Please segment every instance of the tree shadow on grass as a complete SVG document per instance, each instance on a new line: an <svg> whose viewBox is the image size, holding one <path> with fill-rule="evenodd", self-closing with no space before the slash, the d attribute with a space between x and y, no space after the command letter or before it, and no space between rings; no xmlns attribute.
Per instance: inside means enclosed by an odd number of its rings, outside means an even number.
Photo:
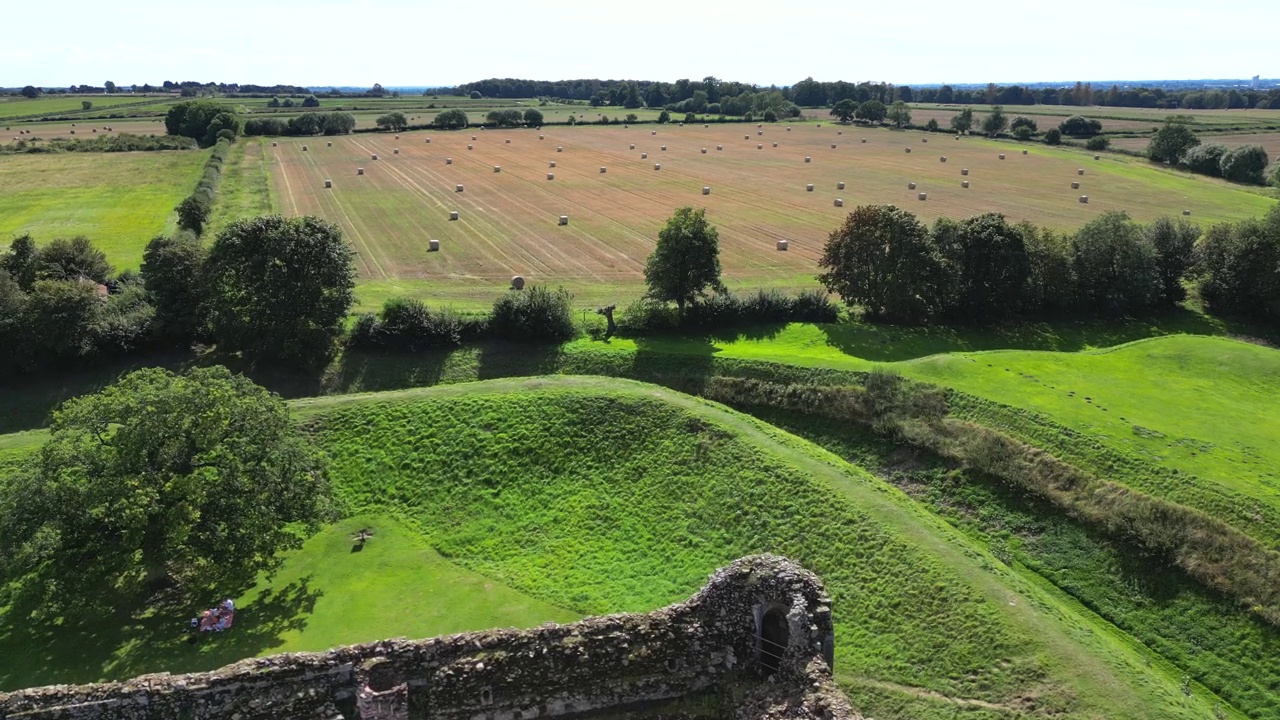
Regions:
<svg viewBox="0 0 1280 720"><path fill-rule="evenodd" d="M873 361L886 362L909 360L940 353L997 350L1034 350L1068 352L1110 347L1137 340L1183 333L1222 336L1244 333L1247 329L1188 309L1180 308L1157 316L1107 321L1097 320L1067 320L1013 323L989 326L961 326L949 325L901 326L855 322L820 325L828 344L846 354Z"/></svg>
<svg viewBox="0 0 1280 720"><path fill-rule="evenodd" d="M30 608L10 608L0 619L0 691L56 683L83 683L106 679L124 679L147 673L164 672L179 673L211 670L238 660L263 654L283 644L283 633L303 630L322 592L311 587L307 577L278 589L268 589L237 610L233 628L220 633L199 633L191 643L189 620L206 608L168 603L111 609L40 621L28 620ZM223 598L210 597L206 604L211 607Z"/></svg>

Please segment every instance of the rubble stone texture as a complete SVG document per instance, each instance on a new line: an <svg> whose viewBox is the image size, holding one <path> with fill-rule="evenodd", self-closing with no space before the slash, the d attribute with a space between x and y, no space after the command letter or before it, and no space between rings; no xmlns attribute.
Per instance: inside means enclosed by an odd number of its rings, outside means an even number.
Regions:
<svg viewBox="0 0 1280 720"><path fill-rule="evenodd" d="M713 574L705 587L688 600L650 613L596 617L565 625L550 623L534 630L492 630L413 641L397 639L332 649L326 652L285 654L241 661L212 672L185 675L153 674L122 682L74 686L58 685L0 694L0 720L282 720L286 719L363 720L527 720L588 714L605 717L860 720L832 679L833 631L830 602L818 577L784 557L762 554L740 559Z"/></svg>

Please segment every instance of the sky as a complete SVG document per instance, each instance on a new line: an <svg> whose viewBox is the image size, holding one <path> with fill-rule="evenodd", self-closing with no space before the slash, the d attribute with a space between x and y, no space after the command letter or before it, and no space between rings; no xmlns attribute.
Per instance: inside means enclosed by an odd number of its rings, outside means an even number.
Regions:
<svg viewBox="0 0 1280 720"><path fill-rule="evenodd" d="M582 78L664 80L711 77L766 85L789 85L810 75L818 80L885 81L897 84L1237 78L1280 76L1280 55L1272 34L1280 25L1280 0L1103 0L979 4L937 0L795 0L765 3L717 0L602 0L442 2L435 0L226 0L215 3L132 0L123 6L76 0L59 0L55 15L36 32L7 32L0 41L0 86L152 83L187 80L265 84L384 86L447 86L494 76L549 80Z"/></svg>

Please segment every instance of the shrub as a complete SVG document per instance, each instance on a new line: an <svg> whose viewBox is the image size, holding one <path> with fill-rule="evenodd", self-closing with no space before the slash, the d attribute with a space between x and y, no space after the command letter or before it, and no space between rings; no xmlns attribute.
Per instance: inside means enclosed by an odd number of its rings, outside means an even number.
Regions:
<svg viewBox="0 0 1280 720"><path fill-rule="evenodd" d="M1105 317L1121 317L1146 310L1157 304L1162 292L1156 253L1150 241L1126 213L1113 211L1106 213L1082 227L1072 239L1072 266L1081 309Z"/></svg>
<svg viewBox="0 0 1280 720"><path fill-rule="evenodd" d="M932 118L928 120L925 126L925 129L930 132L938 132L940 127L938 121Z"/></svg>
<svg viewBox="0 0 1280 720"><path fill-rule="evenodd" d="M541 286L534 285L522 291L510 291L495 302L490 320L490 331L492 335L503 339L532 342L558 342L571 339L575 334L571 305L572 295L561 287L553 291Z"/></svg>
<svg viewBox="0 0 1280 720"><path fill-rule="evenodd" d="M1100 121L1091 119L1079 115L1075 115L1066 119L1058 126L1058 130L1063 134L1079 137L1091 137L1101 132L1102 126Z"/></svg>
<svg viewBox="0 0 1280 720"><path fill-rule="evenodd" d="M1033 136L1033 132L1031 128L1023 126L1012 129L1011 133L1014 138L1021 141L1025 141L1030 140Z"/></svg>
<svg viewBox="0 0 1280 720"><path fill-rule="evenodd" d="M1273 208L1263 220L1247 220L1236 224L1226 223L1210 228L1197 250L1198 267L1201 273L1200 293L1210 311L1218 314L1242 317L1272 323L1280 322L1280 209Z"/></svg>
<svg viewBox="0 0 1280 720"><path fill-rule="evenodd" d="M427 308L421 301L402 298L392 298L385 302L379 317L364 315L359 316L348 343L358 346L382 348L405 352L411 352L456 347L469 337L478 334L475 327L476 323L470 323L450 310L434 311Z"/></svg>
<svg viewBox="0 0 1280 720"><path fill-rule="evenodd" d="M1171 119L1153 135L1147 150L1148 157L1154 162L1179 162L1190 149L1200 144L1200 140L1191 129L1181 122Z"/></svg>
<svg viewBox="0 0 1280 720"><path fill-rule="evenodd" d="M1038 131L1038 125L1034 119L1023 116L1018 116L1011 122L1010 126L1011 130L1015 131L1021 127L1026 127L1033 133Z"/></svg>
<svg viewBox="0 0 1280 720"><path fill-rule="evenodd" d="M777 113L771 108L765 110L763 114L762 119L764 122L773 123L778 121Z"/></svg>
<svg viewBox="0 0 1280 720"><path fill-rule="evenodd" d="M1228 152L1225 145L1214 143L1193 147L1183 156L1181 164L1192 172L1213 176L1221 176L1221 158Z"/></svg>
<svg viewBox="0 0 1280 720"><path fill-rule="evenodd" d="M435 116L433 120L433 124L438 127L446 129L459 129L467 127L469 122L466 112L460 109L455 108L442 111Z"/></svg>
<svg viewBox="0 0 1280 720"><path fill-rule="evenodd" d="M1061 145L1062 132L1057 128L1051 128L1044 134L1044 142L1049 145Z"/></svg>
<svg viewBox="0 0 1280 720"><path fill-rule="evenodd" d="M658 120L659 123L670 123L670 113L666 110L662 110L659 115Z"/></svg>
<svg viewBox="0 0 1280 720"><path fill-rule="evenodd" d="M1265 183L1265 170L1269 163L1269 159L1264 148L1258 145L1245 145L1227 151L1222 157L1220 163L1222 177L1230 181L1260 185Z"/></svg>
<svg viewBox="0 0 1280 720"><path fill-rule="evenodd" d="M1095 151L1100 151L1107 150L1110 146L1110 139L1103 136L1096 136L1087 140L1085 146L1088 150Z"/></svg>
<svg viewBox="0 0 1280 720"><path fill-rule="evenodd" d="M639 336L672 333L680 329L680 319L675 309L669 304L642 297L628 306L617 320L620 335Z"/></svg>

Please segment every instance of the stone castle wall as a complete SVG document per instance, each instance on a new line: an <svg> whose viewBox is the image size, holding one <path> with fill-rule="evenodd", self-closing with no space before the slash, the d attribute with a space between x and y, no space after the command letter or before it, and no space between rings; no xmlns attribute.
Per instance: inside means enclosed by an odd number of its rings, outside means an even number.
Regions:
<svg viewBox="0 0 1280 720"><path fill-rule="evenodd" d="M740 559L713 574L707 585L689 600L649 613L597 617L566 625L549 624L529 631L495 630L413 641L399 639L338 648L322 653L295 653L245 660L208 673L146 675L125 682L36 688L0 695L0 720L275 720L298 718L382 720L521 720L589 714L597 716L811 718L838 720L855 717L831 679L833 640L830 601L816 576L782 557L763 555Z"/></svg>

